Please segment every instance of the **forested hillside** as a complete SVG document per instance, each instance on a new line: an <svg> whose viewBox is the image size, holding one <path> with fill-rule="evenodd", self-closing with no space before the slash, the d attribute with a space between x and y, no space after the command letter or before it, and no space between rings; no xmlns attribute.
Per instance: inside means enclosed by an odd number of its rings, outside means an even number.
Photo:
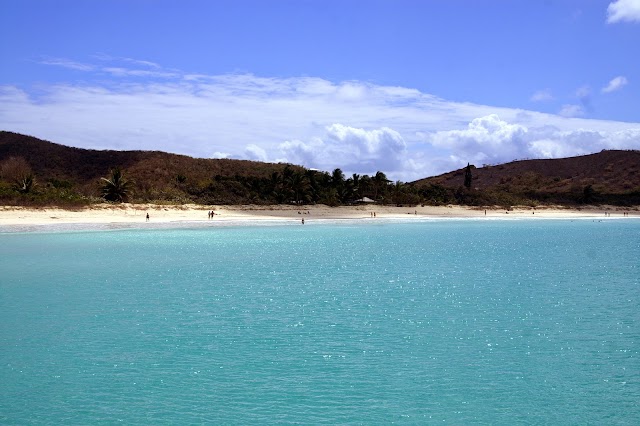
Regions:
<svg viewBox="0 0 640 426"><path fill-rule="evenodd" d="M507 205L545 203L566 204L605 204L636 205L640 204L640 150L611 150L589 155L559 159L543 159L516 161L510 163L479 168L470 165L471 180L468 189L464 186L466 169L457 170L438 176L423 179L412 183L420 188L427 201L456 202L464 204L479 205L495 204ZM451 199L443 200L443 194Z"/></svg>
<svg viewBox="0 0 640 426"><path fill-rule="evenodd" d="M114 171L119 170L126 185L127 193L123 200L133 202L220 204L238 204L321 203L331 205L347 204L365 196L383 201L388 197L388 181L382 172L374 176L354 175L347 178L339 168L330 173L307 169L294 165L227 159L201 159L155 151L133 151L91 150L68 147L24 135L8 132L0 132L0 202L7 204L86 204L102 201L105 179L112 180Z"/></svg>
<svg viewBox="0 0 640 426"><path fill-rule="evenodd" d="M372 176L354 174L346 177L339 168L331 172L306 169L300 166L227 159L201 159L155 151L135 151L91 150L68 147L28 136L9 132L0 132L0 203L7 205L84 205L104 201L119 201L182 204L186 203L211 204L306 204L319 203L331 205L351 204L365 197L380 203L409 205L422 204L458 204L492 206L555 204L577 205L586 204L640 205L640 151L605 151L595 154L564 159L515 161L507 164L477 168L473 166L409 183L389 181L382 170Z"/></svg>

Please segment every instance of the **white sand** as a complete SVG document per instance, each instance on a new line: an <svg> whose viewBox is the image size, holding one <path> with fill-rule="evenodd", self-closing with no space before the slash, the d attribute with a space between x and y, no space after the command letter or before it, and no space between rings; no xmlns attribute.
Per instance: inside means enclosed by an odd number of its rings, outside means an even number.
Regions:
<svg viewBox="0 0 640 426"><path fill-rule="evenodd" d="M255 223L267 220L289 222L300 222L303 218L307 224L318 219L353 219L374 220L371 214L375 213L375 218L404 219L432 217L437 218L590 218L625 217L624 212L628 212L629 217L640 217L640 212L638 208L625 209L612 207L587 208L578 210L559 207L539 207L535 209L528 207L515 208L508 212L502 209L478 208L455 206L396 207L372 205L344 207L329 207L324 205L306 206L260 206L256 205L234 206L204 206L192 205L172 206L144 204L98 204L83 209L73 210L54 208L28 208L9 206L0 206L0 226L17 227L64 224L131 224L146 223L146 213L150 216L149 223L157 223L232 222ZM210 210L216 211L213 219L207 219Z"/></svg>

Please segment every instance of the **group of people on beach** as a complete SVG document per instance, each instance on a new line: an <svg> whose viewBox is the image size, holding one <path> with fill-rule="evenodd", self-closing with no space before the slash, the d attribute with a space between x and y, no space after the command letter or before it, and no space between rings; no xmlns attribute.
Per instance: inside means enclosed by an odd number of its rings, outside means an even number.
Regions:
<svg viewBox="0 0 640 426"><path fill-rule="evenodd" d="M215 211L211 210L213 211L208 211L208 219L212 219L215 215Z"/></svg>

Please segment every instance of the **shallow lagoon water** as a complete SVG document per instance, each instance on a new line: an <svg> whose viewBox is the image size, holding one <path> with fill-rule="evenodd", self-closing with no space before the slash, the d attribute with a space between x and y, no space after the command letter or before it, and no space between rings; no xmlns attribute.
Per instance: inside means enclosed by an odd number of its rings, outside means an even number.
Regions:
<svg viewBox="0 0 640 426"><path fill-rule="evenodd" d="M0 424L190 423L241 424L290 423L319 424L442 424L638 424L640 411L640 220L466 220L339 222L299 225L200 227L173 229L0 233Z"/></svg>

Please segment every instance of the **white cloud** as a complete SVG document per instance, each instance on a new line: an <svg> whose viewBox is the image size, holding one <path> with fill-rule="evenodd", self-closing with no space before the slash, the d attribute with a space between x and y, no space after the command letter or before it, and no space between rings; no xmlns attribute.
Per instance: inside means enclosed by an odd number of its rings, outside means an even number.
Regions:
<svg viewBox="0 0 640 426"><path fill-rule="evenodd" d="M121 62L133 64L149 68L153 68L157 69L162 68L159 64L151 61L137 59L125 57L121 57L109 55L104 53L101 53L90 56L93 58L103 62L113 63L114 62Z"/></svg>
<svg viewBox="0 0 640 426"><path fill-rule="evenodd" d="M57 66L78 71L86 71L84 72L92 71L96 68L92 65L78 62L62 58L52 58L46 57L38 62L45 65Z"/></svg>
<svg viewBox="0 0 640 426"><path fill-rule="evenodd" d="M495 113L487 116L474 119L469 123L466 129L460 130L452 130L436 132L429 137L429 143L437 148L451 150L454 161L461 164L468 162L479 164L501 162L507 159L521 158L523 138L527 131L526 127L516 124L511 124L501 120Z"/></svg>
<svg viewBox="0 0 640 426"><path fill-rule="evenodd" d="M321 139L315 138L306 143L298 140L288 141L281 143L278 148L282 157L278 159L282 162L286 162L303 165L303 166L311 168L321 168L325 170L330 170L332 166L334 167L340 167L336 161L331 161L323 166L319 165L325 161L319 157L326 155L324 143Z"/></svg>
<svg viewBox="0 0 640 426"><path fill-rule="evenodd" d="M581 105L568 105L562 113L567 116L449 101L409 88L377 85L358 81L334 82L315 77L271 78L247 74L197 75L122 59L110 62L106 59L85 68L88 83L77 85L70 84L40 85L34 90L11 86L0 86L0 129L25 133L66 145L97 149L129 149L160 150L201 157L258 159L262 161L286 161L329 171L339 167L346 172L371 173L381 169L392 179L411 180L448 171L469 159L478 164L538 156L548 157L578 150L557 142L570 140L559 132L588 131L591 153L617 144L640 149L640 140L628 135L613 136L615 132L638 131L640 124L575 118L585 113ZM172 75L139 78L126 71L116 76L103 70L114 67Z"/></svg>
<svg viewBox="0 0 640 426"><path fill-rule="evenodd" d="M326 128L325 134L321 137L314 138L307 143L297 140L284 142L278 146L284 159L288 162L304 165L308 167L330 170L338 167L348 172L365 173L374 173L380 170L387 172L401 172L407 159L407 144L398 132L386 127L370 130L352 127L341 124L332 124Z"/></svg>
<svg viewBox="0 0 640 426"><path fill-rule="evenodd" d="M564 104L559 112L559 115L569 118L583 116L585 113L584 109L581 105L569 104Z"/></svg>
<svg viewBox="0 0 640 426"><path fill-rule="evenodd" d="M638 149L640 145L640 128L609 131L600 131L580 129L565 131L553 126L544 125L530 128L522 125L509 123L494 115L473 119L466 129L436 132L428 136L428 143L441 149L445 148L454 153L450 158L450 169L462 167L468 162L478 165L504 163L515 159L534 158L555 158L582 155L599 151L603 149Z"/></svg>
<svg viewBox="0 0 640 426"><path fill-rule="evenodd" d="M115 66L111 65L107 66L82 63L62 58L51 58L47 57L39 61L40 64L46 65L57 66L78 71L103 73L118 77L137 77L160 78L166 78L166 79L179 77L179 74L170 70L162 70L158 64L148 61L144 61L127 58L118 58L105 55L96 55L93 57L102 62L113 63L121 63L125 65L121 66ZM143 69L124 66L131 64L142 67Z"/></svg>
<svg viewBox="0 0 640 426"><path fill-rule="evenodd" d="M244 155L246 159L250 160L266 162L268 161L268 157L266 151L262 148L254 144L250 144L245 147L244 151Z"/></svg>
<svg viewBox="0 0 640 426"><path fill-rule="evenodd" d="M102 71L109 74L120 77L126 77L130 76L135 77L142 77L165 78L173 78L177 77L177 74L168 72L156 71L150 70L130 69L122 67L103 67Z"/></svg>
<svg viewBox="0 0 640 426"><path fill-rule="evenodd" d="M123 57L118 59L130 63L143 66L150 68L160 68L162 67L158 64L154 62L143 60L134 59L130 58Z"/></svg>
<svg viewBox="0 0 640 426"><path fill-rule="evenodd" d="M604 93L608 93L619 90L623 87L628 84L628 80L623 76L619 76L614 78L608 83L608 85L602 88L602 92Z"/></svg>
<svg viewBox="0 0 640 426"><path fill-rule="evenodd" d="M231 155L230 153L226 153L217 151L211 155L211 158L216 159L226 159L231 157Z"/></svg>
<svg viewBox="0 0 640 426"><path fill-rule="evenodd" d="M554 98L550 89L546 89L540 90L536 92L531 96L530 100L534 102L539 102L553 100Z"/></svg>
<svg viewBox="0 0 640 426"><path fill-rule="evenodd" d="M634 22L632 21L640 22L640 0L616 0L608 5L607 12L607 23L615 23L625 21Z"/></svg>

